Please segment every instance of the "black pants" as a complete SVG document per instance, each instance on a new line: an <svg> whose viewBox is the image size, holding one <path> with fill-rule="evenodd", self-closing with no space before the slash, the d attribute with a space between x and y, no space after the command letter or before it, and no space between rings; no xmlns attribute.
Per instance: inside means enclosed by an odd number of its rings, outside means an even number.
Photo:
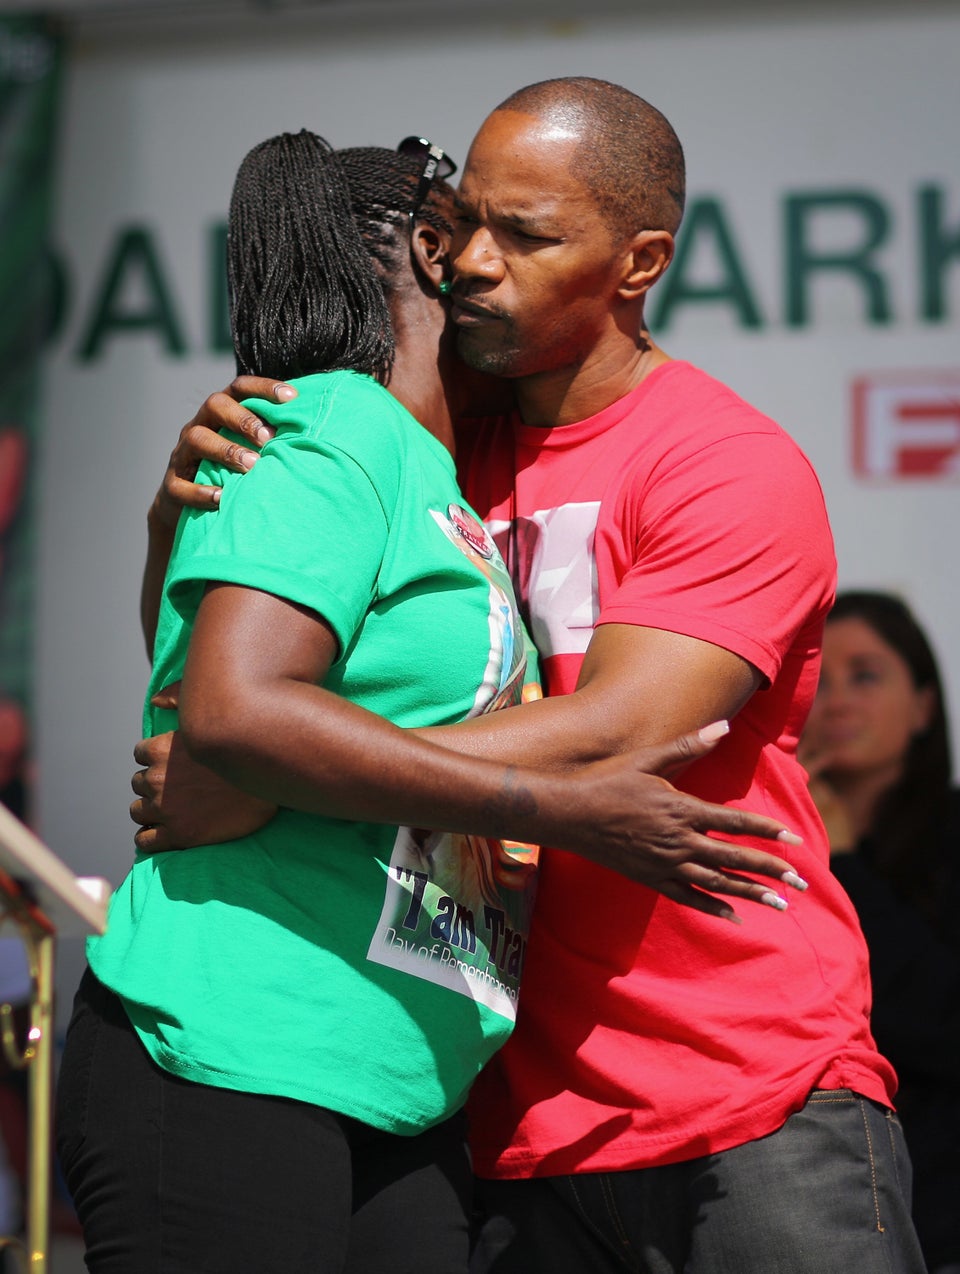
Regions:
<svg viewBox="0 0 960 1274"><path fill-rule="evenodd" d="M298 1102L206 1086L178 1079L154 1064L135 1035L119 1000L87 971L81 983L68 1032L57 1092L57 1149L85 1233L87 1267L96 1274L330 1274L466 1274L471 1181L460 1116L413 1138L388 1134L325 1109ZM283 1041L264 1040L264 1050L283 1047Z"/></svg>

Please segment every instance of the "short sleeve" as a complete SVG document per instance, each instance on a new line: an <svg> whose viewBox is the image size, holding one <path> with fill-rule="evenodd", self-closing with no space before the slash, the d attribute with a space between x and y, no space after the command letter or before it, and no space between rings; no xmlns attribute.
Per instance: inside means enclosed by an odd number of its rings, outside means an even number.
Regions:
<svg viewBox="0 0 960 1274"><path fill-rule="evenodd" d="M682 457L666 456L653 474L624 482L613 523L626 528L633 560L602 604L599 623L625 623L666 629L704 640L742 656L773 682L785 655L806 629L813 644L834 592L836 560L821 487L808 461L788 436L774 428L730 434ZM598 552L608 529L598 526Z"/></svg>
<svg viewBox="0 0 960 1274"><path fill-rule="evenodd" d="M314 437L282 432L265 447L256 466L246 475L226 474L218 513L191 513L179 543L168 584L173 605L187 607L201 585L211 581L232 583L261 590L306 607L323 616L336 633L341 651L345 651L376 595L378 574L386 545L389 519L381 495L367 471L345 450L323 437L322 431Z"/></svg>

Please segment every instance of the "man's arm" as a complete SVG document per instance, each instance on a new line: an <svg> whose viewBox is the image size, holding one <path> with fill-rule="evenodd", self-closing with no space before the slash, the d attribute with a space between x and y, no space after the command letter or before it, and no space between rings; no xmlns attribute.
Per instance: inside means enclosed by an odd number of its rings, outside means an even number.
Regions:
<svg viewBox="0 0 960 1274"><path fill-rule="evenodd" d="M192 419L184 426L173 450L162 482L148 513L148 547L141 587L140 616L148 657L152 658L163 584L181 509L185 507L214 511L219 504L221 488L195 482L199 463L206 458L238 472L248 472L256 462L259 450L276 431L239 403L244 399L256 396L272 402L288 401L296 396L295 388L271 379L245 376L236 378L225 390L209 396ZM247 440L249 447L239 445L217 432L224 427Z"/></svg>
<svg viewBox="0 0 960 1274"><path fill-rule="evenodd" d="M469 755L484 758L509 757L513 763L559 771L641 747L660 744L716 720L734 718L760 684L761 676L748 661L708 642L662 630L621 624L606 624L596 629L585 656L575 693L548 699L449 726L429 728L418 733Z"/></svg>

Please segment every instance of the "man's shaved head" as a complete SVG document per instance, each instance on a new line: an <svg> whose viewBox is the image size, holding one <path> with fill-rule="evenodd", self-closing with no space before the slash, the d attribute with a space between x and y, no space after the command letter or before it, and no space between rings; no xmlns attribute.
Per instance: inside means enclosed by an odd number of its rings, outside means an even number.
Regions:
<svg viewBox="0 0 960 1274"><path fill-rule="evenodd" d="M685 195L685 170L682 146L669 121L653 106L622 86L589 77L566 77L539 82L517 90L495 109L531 115L582 142L570 171L591 191L607 224L615 235L629 235L643 229L664 229L675 235L682 218Z"/></svg>

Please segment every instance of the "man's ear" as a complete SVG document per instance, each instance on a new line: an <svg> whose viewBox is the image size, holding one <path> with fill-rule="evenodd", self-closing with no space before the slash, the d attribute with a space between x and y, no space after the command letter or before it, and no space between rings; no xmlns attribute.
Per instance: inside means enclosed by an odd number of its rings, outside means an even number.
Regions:
<svg viewBox="0 0 960 1274"><path fill-rule="evenodd" d="M450 239L448 235L440 232L425 222L417 222L414 227L411 240L411 253L420 273L436 293L440 291L440 285L449 274L448 256Z"/></svg>
<svg viewBox="0 0 960 1274"><path fill-rule="evenodd" d="M642 297L667 269L673 257L675 244L674 236L666 230L644 230L634 235L627 245L623 257L623 264L618 293L623 300L635 300Z"/></svg>

